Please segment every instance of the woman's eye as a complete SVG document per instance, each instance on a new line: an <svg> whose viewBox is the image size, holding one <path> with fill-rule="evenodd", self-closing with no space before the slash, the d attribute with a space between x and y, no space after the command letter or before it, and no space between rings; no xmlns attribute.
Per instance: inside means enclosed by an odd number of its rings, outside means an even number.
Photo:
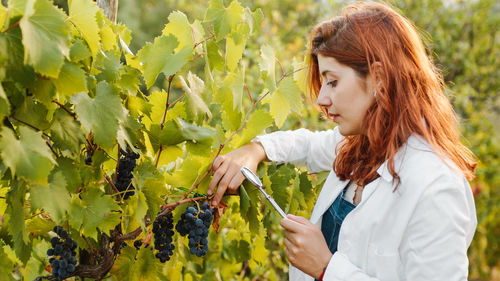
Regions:
<svg viewBox="0 0 500 281"><path fill-rule="evenodd" d="M337 84L337 80L335 80L327 82L327 85L333 87L335 87Z"/></svg>

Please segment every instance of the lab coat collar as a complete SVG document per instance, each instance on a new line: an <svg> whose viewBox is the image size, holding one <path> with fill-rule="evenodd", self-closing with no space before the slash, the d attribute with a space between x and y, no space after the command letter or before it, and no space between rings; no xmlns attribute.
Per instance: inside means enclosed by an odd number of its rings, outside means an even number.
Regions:
<svg viewBox="0 0 500 281"><path fill-rule="evenodd" d="M334 171L332 170L325 183L319 195L316 203L311 215L310 221L314 224L320 225L322 215L331 205L341 191L349 182L349 180L342 181L336 176ZM396 173L399 173L402 167L403 159L408 151L409 150L425 150L432 151L430 145L421 137L414 134L408 138L407 142L402 146L396 154L394 160L394 165ZM380 178L366 185L362 193L361 201L358 205L358 207L363 204L368 199L378 186L380 182ZM388 185L386 186L393 186L393 178L388 169L388 161L386 161L378 168L377 172L382 180L387 181Z"/></svg>
<svg viewBox="0 0 500 281"><path fill-rule="evenodd" d="M396 173L400 173L399 172L401 168L401 164L405 154L406 154L408 149L413 149L425 151L433 151L433 150L429 143L422 137L416 134L414 134L409 137L407 141L399 150L396 154L394 160L394 165ZM388 166L388 160L385 160L377 170L377 172L381 178L388 182L393 182L393 177L390 172Z"/></svg>

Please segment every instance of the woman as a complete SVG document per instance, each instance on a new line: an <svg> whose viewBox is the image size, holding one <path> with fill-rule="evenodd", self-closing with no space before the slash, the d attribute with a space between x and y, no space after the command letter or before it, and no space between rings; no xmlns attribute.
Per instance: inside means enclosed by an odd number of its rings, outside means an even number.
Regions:
<svg viewBox="0 0 500 281"><path fill-rule="evenodd" d="M338 125L332 131L312 132L302 129L296 131L278 132L258 137L251 143L216 159L213 165L214 175L207 191L212 194L218 185L213 202L217 205L226 190L235 191L244 179L238 169L244 164L255 171L259 163L264 160L306 165L311 172L331 170L315 205L310 219L289 215L281 221L284 231L287 257L291 263L290 280L425 280L467 280L468 270L467 249L472 239L477 223L473 196L467 180L473 179L476 164L474 155L460 141L457 118L443 91L442 78L428 57L414 26L406 19L384 4L370 2L353 4L345 8L343 15L320 24L312 30L310 46L309 89L326 115Z"/></svg>

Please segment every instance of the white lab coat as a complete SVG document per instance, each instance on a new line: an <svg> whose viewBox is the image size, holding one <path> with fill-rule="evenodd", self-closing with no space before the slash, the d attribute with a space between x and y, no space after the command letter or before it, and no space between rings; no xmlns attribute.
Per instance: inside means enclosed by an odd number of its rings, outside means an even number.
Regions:
<svg viewBox="0 0 500 281"><path fill-rule="evenodd" d="M395 156L395 168L402 182L394 193L395 182L388 169L386 160L377 171L381 176L364 187L360 203L347 215L341 227L337 251L332 257L327 267L323 280L334 281L346 280L351 281L460 281L467 280L468 272L468 263L467 250L473 237L477 223L474 201L469 183L453 164L446 165L421 136L412 135ZM320 193L309 221L319 226L323 215L348 182L340 180L332 170L332 164L335 157L335 146L344 139L336 128L328 131L314 132L303 129L292 131L282 131L258 137L253 140L262 143L269 160L307 166L311 172L331 170ZM290 265L289 277L291 281L313 281L312 277Z"/></svg>

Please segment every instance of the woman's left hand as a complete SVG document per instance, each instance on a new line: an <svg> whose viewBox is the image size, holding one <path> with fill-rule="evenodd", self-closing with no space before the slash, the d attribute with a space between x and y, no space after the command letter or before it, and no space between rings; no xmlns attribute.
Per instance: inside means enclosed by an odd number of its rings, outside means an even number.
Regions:
<svg viewBox="0 0 500 281"><path fill-rule="evenodd" d="M312 223L304 217L296 216L288 214L287 217L281 220L280 225L285 228L284 232L285 236L286 255L292 265L296 267L305 273L315 278L319 278L324 269L328 264L333 254L329 250L320 228Z"/></svg>

